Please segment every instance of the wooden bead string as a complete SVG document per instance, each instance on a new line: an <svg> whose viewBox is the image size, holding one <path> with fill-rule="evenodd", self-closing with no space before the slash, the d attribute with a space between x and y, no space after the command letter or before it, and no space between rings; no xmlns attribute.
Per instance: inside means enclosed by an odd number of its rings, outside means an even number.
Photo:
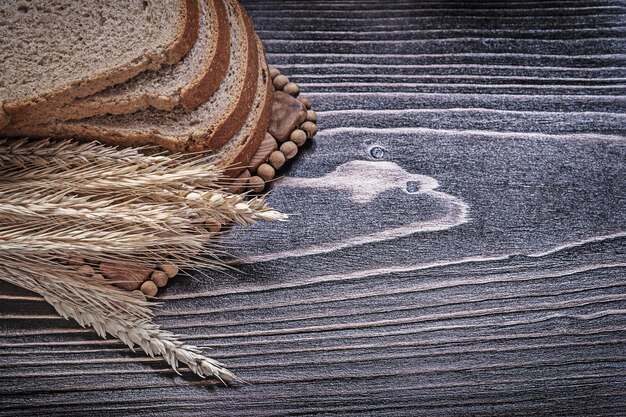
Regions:
<svg viewBox="0 0 626 417"><path fill-rule="evenodd" d="M299 100L303 104L307 111L306 119L301 125L296 127L290 134L288 139L282 143L275 139L276 145L273 150L264 160L265 162L256 167L251 167L245 170L239 175L237 184L229 190L233 192L238 192L250 190L256 193L260 193L264 191L268 182L274 178L277 172L284 166L286 162L292 159L298 154L299 148L316 135L317 131L317 115L315 111L311 110L311 101L303 97L298 98L300 91L299 86L295 83L289 81L288 77L282 75L278 69L270 67L270 75L275 90L284 92ZM259 150L259 155L263 152L267 153L267 150Z"/></svg>
<svg viewBox="0 0 626 417"><path fill-rule="evenodd" d="M132 265L112 262L108 261L104 262L90 261L84 259L80 257L73 257L66 261L68 265L76 269L77 272L89 278L110 280L114 284L123 289L130 291L141 291L144 295L152 297L156 295L159 288L166 286L169 280L178 274L179 269L175 264L168 262L152 267L144 267L138 268Z"/></svg>

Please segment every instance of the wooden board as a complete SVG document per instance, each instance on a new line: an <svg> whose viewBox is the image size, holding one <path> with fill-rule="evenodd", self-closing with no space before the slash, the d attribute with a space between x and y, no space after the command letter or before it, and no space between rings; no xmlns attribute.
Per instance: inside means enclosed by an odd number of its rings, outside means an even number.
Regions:
<svg viewBox="0 0 626 417"><path fill-rule="evenodd" d="M288 223L235 231L228 241L240 272L176 280L164 291L157 321L193 343L213 347L209 353L253 384L228 388L187 375L178 377L161 361L134 354L114 340L101 340L91 331L59 318L39 297L8 285L0 284L0 416L204 416L208 415L425 416L623 416L626 412L626 44L626 4L612 0L439 2L316 1L245 1L268 52L269 61L297 82L318 111L320 132L314 144L305 149L269 197L274 206L294 215Z"/></svg>

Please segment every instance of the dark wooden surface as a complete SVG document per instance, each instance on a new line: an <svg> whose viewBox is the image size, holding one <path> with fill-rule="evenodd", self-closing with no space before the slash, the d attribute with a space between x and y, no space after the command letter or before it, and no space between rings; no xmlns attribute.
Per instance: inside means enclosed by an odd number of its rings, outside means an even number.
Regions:
<svg viewBox="0 0 626 417"><path fill-rule="evenodd" d="M0 416L196 416L219 415L276 416L284 415L399 416L626 416L626 78L626 3L619 1L345 1L262 1L245 3L268 50L270 61L299 84L318 110L321 133L276 186L270 200L277 208L295 214L290 222L235 232L229 241L242 273L175 280L164 292L158 322L194 343L213 348L210 353L253 384L227 388L189 376L176 376L163 362L132 353L115 340L101 340L92 332L60 318L37 296L0 284Z"/></svg>

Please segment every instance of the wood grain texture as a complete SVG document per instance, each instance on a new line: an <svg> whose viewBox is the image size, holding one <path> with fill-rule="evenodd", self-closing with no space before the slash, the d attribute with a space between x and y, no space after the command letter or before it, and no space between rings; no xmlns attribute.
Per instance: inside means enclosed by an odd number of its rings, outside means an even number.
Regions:
<svg viewBox="0 0 626 417"><path fill-rule="evenodd" d="M318 113L320 134L276 185L270 199L275 207L295 214L288 223L234 231L228 242L240 273L174 279L163 293L158 322L193 343L214 348L209 352L253 385L227 388L189 376L177 376L161 361L134 354L114 340L100 340L95 334L57 316L39 297L8 285L0 285L0 416L201 416L212 415L245 416L622 416L626 414L626 41L626 3L614 0L514 1L265 1L244 1L267 48L269 60L300 85Z"/></svg>

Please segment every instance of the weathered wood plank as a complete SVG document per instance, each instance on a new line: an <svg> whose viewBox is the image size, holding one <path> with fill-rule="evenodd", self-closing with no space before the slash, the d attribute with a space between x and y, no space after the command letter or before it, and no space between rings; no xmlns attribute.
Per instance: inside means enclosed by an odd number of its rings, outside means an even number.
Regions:
<svg viewBox="0 0 626 417"><path fill-rule="evenodd" d="M213 414L251 416L313 415L464 416L623 416L626 409L626 91L626 4L616 0L426 2L335 1L266 1L245 2L267 47L269 59L303 87L303 94L313 99L321 130L269 196L273 206L294 214L290 222L234 231L228 242L240 272L176 279L164 290L158 320L165 328L185 334L188 341L213 348L211 354L253 384L225 389L214 381L173 374L162 361L131 353L118 342L104 339L57 316L41 298L0 282L0 415L191 416Z"/></svg>

